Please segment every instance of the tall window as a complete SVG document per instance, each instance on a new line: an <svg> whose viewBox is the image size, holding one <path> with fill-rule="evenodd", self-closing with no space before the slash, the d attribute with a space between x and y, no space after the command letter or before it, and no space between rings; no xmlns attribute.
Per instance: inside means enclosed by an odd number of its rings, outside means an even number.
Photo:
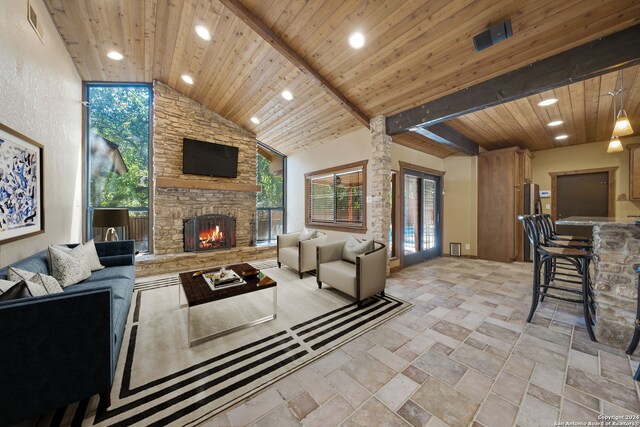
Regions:
<svg viewBox="0 0 640 427"><path fill-rule="evenodd" d="M358 231L366 231L366 168L367 160L334 168L313 172L305 175L306 225L323 227L346 228Z"/></svg>
<svg viewBox="0 0 640 427"><path fill-rule="evenodd" d="M87 85L87 177L87 236L101 241L105 230L92 227L93 210L97 208L129 208L129 225L118 230L119 237L135 240L137 250L147 253L149 246L149 168L151 86L147 85L133 84L126 85L93 83Z"/></svg>
<svg viewBox="0 0 640 427"><path fill-rule="evenodd" d="M285 232L285 187L286 157L272 149L260 143L258 144L257 165L257 184L261 186L262 190L257 196L257 239L259 244L268 244L276 240L277 235Z"/></svg>

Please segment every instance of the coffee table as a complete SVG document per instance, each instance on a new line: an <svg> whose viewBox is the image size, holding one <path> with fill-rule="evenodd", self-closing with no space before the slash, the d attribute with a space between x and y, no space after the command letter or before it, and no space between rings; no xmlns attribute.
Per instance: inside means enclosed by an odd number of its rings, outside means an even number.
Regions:
<svg viewBox="0 0 640 427"><path fill-rule="evenodd" d="M215 338L275 319L277 315L277 282L261 273L257 277L245 278L246 284L238 285L223 286L212 290L202 274L194 276L194 271L179 274L182 288L186 297L188 314L188 338L190 347L197 345ZM273 314L202 337L191 340L191 308L201 305L247 294L256 294L260 291L264 291L269 289L273 289ZM239 276L243 271L254 268L243 262L242 264L229 265L225 268L235 271ZM199 271L206 273L218 270L217 268Z"/></svg>

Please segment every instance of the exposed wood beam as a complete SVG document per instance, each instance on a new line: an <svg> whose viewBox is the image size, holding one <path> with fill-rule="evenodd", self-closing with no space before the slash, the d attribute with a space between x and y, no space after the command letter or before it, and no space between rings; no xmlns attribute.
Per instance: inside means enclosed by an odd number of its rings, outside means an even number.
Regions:
<svg viewBox="0 0 640 427"><path fill-rule="evenodd" d="M445 158L454 154L457 153L457 150L432 140L414 132L406 132L401 134L395 135L392 138L392 143L400 145L435 156L441 158Z"/></svg>
<svg viewBox="0 0 640 427"><path fill-rule="evenodd" d="M448 146L466 154L471 155L479 155L479 145L462 134L443 123L439 123L427 128L418 127L412 131L440 143Z"/></svg>
<svg viewBox="0 0 640 427"><path fill-rule="evenodd" d="M296 52L279 37L262 21L249 10L238 0L220 0L222 4L226 7L236 16L244 22L256 33L319 86L332 98L338 102L348 111L361 123L365 126L369 128L369 118L361 111L335 87Z"/></svg>
<svg viewBox="0 0 640 427"><path fill-rule="evenodd" d="M387 131L391 136L403 132L414 126L430 126L443 121L486 108L580 81L592 78L640 63L640 24L566 51L464 89L394 115L387 117L386 122Z"/></svg>

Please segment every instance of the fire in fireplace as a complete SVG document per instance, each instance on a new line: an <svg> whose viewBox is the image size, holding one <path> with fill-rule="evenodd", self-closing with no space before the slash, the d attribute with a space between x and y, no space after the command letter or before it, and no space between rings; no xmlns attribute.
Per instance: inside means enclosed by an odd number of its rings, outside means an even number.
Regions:
<svg viewBox="0 0 640 427"><path fill-rule="evenodd" d="M235 247L235 219L231 216L212 214L191 218L184 221L184 246L186 252L200 252L226 248Z"/></svg>

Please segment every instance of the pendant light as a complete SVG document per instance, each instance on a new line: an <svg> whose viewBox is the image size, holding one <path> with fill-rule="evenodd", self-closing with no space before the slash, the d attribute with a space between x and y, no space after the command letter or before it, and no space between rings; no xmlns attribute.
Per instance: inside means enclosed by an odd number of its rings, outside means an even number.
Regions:
<svg viewBox="0 0 640 427"><path fill-rule="evenodd" d="M624 88L623 81L623 76L624 72L621 70L621 87L617 93L619 93L621 101L620 105L620 109L616 117L615 116L615 121L613 133L612 137L617 137L630 135L634 133L627 115L623 105L623 92ZM615 96L614 101L615 103Z"/></svg>
<svg viewBox="0 0 640 427"><path fill-rule="evenodd" d="M610 141L607 149L607 153L614 153L621 152L623 151L623 147L619 138L617 137L613 137Z"/></svg>
<svg viewBox="0 0 640 427"><path fill-rule="evenodd" d="M617 115L616 114L616 97L620 90L614 92L609 92L608 94L613 97L614 116L614 131L611 139L608 145L607 153L613 153L622 152L623 148L620 140L616 134L615 130L616 120Z"/></svg>
<svg viewBox="0 0 640 427"><path fill-rule="evenodd" d="M618 114L614 127L614 136L625 136L630 135L634 133L629 120L627 116L626 112L623 107Z"/></svg>

